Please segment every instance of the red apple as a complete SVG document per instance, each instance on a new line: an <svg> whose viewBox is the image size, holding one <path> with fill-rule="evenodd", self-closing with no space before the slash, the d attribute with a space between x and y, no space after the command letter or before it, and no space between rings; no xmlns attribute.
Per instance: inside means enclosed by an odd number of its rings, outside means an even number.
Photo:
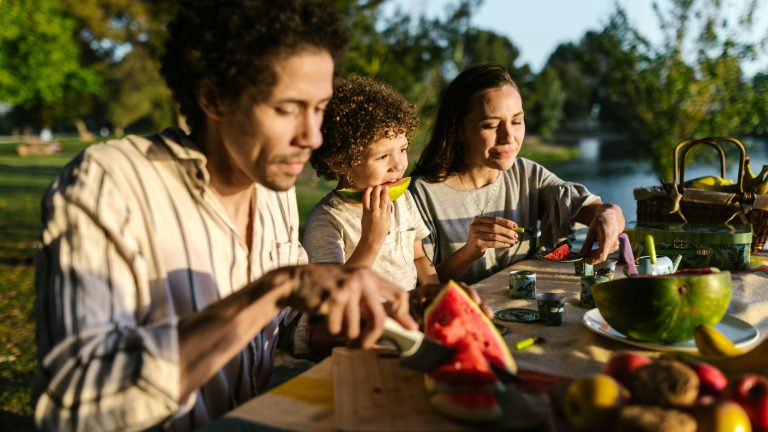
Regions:
<svg viewBox="0 0 768 432"><path fill-rule="evenodd" d="M625 388L632 388L631 383L631 377L633 372L637 369L652 362L651 358L643 354L631 352L618 352L609 359L603 367L602 372L612 377L621 383Z"/></svg>
<svg viewBox="0 0 768 432"><path fill-rule="evenodd" d="M761 431L768 430L768 376L756 374L746 374L735 381L731 387L730 398L741 405L744 409L749 417L753 429Z"/></svg>
<svg viewBox="0 0 768 432"><path fill-rule="evenodd" d="M728 386L728 381L724 374L716 367L708 363L691 361L686 363L696 372L700 380L700 395L718 395L724 392Z"/></svg>

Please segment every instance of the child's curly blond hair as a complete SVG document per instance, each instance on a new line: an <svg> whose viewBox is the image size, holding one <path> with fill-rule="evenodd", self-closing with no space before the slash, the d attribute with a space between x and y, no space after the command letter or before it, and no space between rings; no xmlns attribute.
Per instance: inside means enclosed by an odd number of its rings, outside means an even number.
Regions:
<svg viewBox="0 0 768 432"><path fill-rule="evenodd" d="M360 164L365 156L367 147L372 143L383 138L393 138L402 134L406 135L409 141L419 124L415 106L394 89L387 85L369 78L354 76L340 82L335 86L333 96L326 108L322 127L323 145L312 153L310 160L318 175L328 180L340 180L342 176L339 171Z"/></svg>

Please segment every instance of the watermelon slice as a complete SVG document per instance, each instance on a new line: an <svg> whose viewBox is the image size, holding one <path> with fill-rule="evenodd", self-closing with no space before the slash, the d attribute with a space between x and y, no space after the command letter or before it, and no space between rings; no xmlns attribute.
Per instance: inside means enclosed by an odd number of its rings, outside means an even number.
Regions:
<svg viewBox="0 0 768 432"><path fill-rule="evenodd" d="M570 257L571 253L570 251L570 247L566 242L564 244L558 247L551 252L542 257L549 260L562 260Z"/></svg>
<svg viewBox="0 0 768 432"><path fill-rule="evenodd" d="M491 363L508 370L513 373L517 373L517 366L507 345L491 321L461 287L454 282L449 281L425 311L425 335L457 350L455 354L449 361L434 368L428 375L425 381L428 392L432 394L430 401L434 407L447 416L471 422L483 422L497 419L502 415L493 390L504 389L491 368Z"/></svg>
<svg viewBox="0 0 768 432"><path fill-rule="evenodd" d="M405 177L398 181L389 185L388 194L391 201L394 201L405 194L410 183L411 177ZM357 202L361 202L363 194L366 188L346 188L337 190L336 193L351 201Z"/></svg>
<svg viewBox="0 0 768 432"><path fill-rule="evenodd" d="M441 412L450 417L460 420L475 423L484 423L493 421L501 418L503 414L494 393L490 391L476 391L472 392L439 392L432 395L428 401Z"/></svg>

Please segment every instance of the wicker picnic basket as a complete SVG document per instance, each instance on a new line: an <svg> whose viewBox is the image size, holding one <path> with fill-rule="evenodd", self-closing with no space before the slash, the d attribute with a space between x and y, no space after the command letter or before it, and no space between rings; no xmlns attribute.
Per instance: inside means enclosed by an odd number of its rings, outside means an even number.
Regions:
<svg viewBox="0 0 768 432"><path fill-rule="evenodd" d="M753 232L751 248L753 253L760 251L768 238L768 195L760 195L744 190L745 162L747 158L744 145L738 139L727 137L709 137L700 139L680 142L674 149L674 183L646 188L634 189L634 195L637 202L637 220L639 224L659 222L725 224L751 224ZM726 158L721 143L730 143L738 147L740 160L737 181L728 192L697 189L685 186L685 163L691 149L701 145L713 147L719 154L721 177L726 178Z"/></svg>

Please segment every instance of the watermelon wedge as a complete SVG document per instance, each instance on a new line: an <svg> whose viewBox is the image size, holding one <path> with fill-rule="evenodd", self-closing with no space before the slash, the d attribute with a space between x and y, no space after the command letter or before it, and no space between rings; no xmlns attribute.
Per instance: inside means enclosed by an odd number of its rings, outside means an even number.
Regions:
<svg viewBox="0 0 768 432"><path fill-rule="evenodd" d="M564 244L558 247L551 252L542 257L549 260L562 260L570 257L571 253L570 251L570 247L566 242Z"/></svg>
<svg viewBox="0 0 768 432"><path fill-rule="evenodd" d="M491 368L491 363L506 369L513 373L517 373L517 366L506 343L490 320L460 286L451 280L444 287L426 310L425 315L425 335L457 350L456 354L447 362L432 369L425 380L427 391L431 394L430 401L434 407L447 416L470 422L485 422L497 419L502 415L494 391L505 388L501 384Z"/></svg>
<svg viewBox="0 0 768 432"><path fill-rule="evenodd" d="M388 195L389 195L391 201L394 201L405 194L410 183L411 177L405 177L398 181L389 185ZM336 190L336 193L345 198L351 201L357 202L361 202L363 193L366 188L345 188L343 189Z"/></svg>

